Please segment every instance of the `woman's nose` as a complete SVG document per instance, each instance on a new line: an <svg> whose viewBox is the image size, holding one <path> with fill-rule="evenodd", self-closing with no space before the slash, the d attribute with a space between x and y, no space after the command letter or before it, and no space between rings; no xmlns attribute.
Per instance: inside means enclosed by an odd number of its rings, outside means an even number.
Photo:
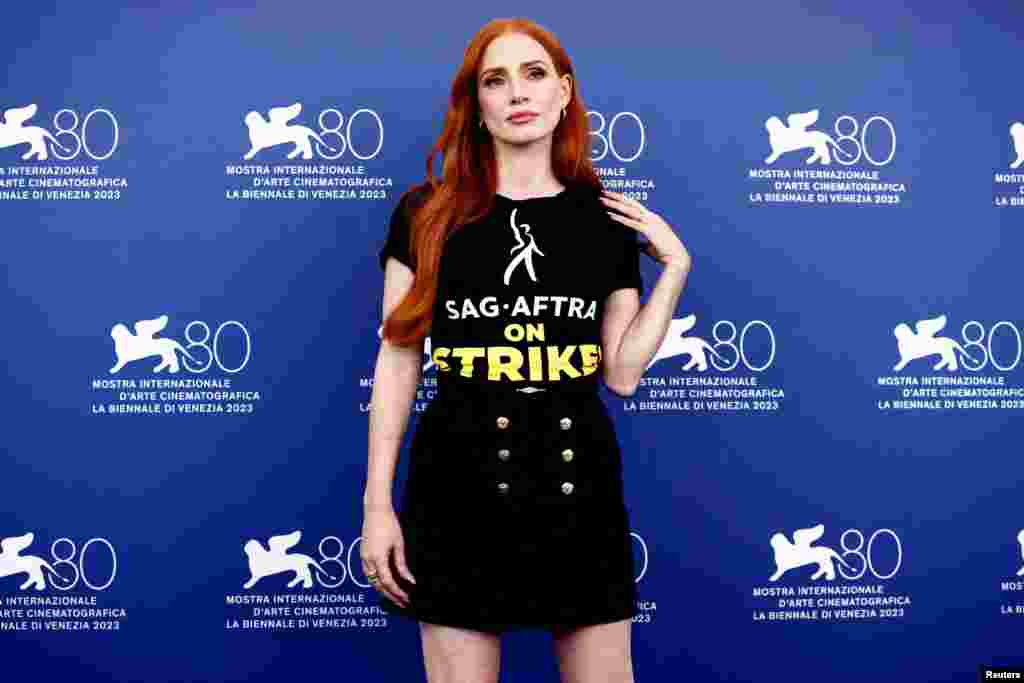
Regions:
<svg viewBox="0 0 1024 683"><path fill-rule="evenodd" d="M521 81L517 78L512 78L510 81L510 86L511 100L513 104L522 104L526 99L524 95L523 96L524 87Z"/></svg>

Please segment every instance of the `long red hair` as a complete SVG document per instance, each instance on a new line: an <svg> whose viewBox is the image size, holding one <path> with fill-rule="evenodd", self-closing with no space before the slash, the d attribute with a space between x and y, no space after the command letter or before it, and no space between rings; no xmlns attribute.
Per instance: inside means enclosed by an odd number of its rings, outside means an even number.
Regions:
<svg viewBox="0 0 1024 683"><path fill-rule="evenodd" d="M497 187L497 163L490 134L479 126L477 76L484 52L495 38L508 33L523 33L540 43L551 57L558 77L570 74L572 91L564 116L554 129L552 144L553 173L568 190L586 185L598 192L602 186L590 160L588 119L574 70L568 55L552 33L533 21L523 18L493 19L480 29L467 46L462 63L454 79L443 129L426 159L426 179L408 189L403 195L422 192L424 198L410 215L410 245L415 255L416 269L414 282L409 291L384 322L382 334L391 343L405 346L421 340L428 334L432 321L432 311L437 291L439 265L445 240L451 232L482 217L492 208ZM433 176L433 161L438 154L443 154L442 180Z"/></svg>

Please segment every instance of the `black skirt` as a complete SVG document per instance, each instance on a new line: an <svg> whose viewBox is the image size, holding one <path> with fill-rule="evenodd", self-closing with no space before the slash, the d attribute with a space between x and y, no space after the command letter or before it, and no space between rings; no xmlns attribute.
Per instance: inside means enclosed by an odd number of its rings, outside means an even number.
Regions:
<svg viewBox="0 0 1024 683"><path fill-rule="evenodd" d="M402 608L381 594L382 610L421 621L497 633L526 628L556 629L611 622L636 616L636 594L629 516L624 502L621 453L614 427L594 380L543 385L543 390L530 392L508 385L439 376L438 393L420 417L411 444L408 476L399 511L409 568L418 583L407 582L391 560L392 575L409 596L409 607Z"/></svg>

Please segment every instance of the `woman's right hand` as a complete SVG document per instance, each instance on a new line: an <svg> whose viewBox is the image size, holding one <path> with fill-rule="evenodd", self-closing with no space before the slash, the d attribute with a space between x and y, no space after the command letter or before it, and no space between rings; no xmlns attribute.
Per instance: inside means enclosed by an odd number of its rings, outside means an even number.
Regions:
<svg viewBox="0 0 1024 683"><path fill-rule="evenodd" d="M376 574L379 580L371 583L379 591L395 603L403 607L408 607L408 596L398 585L390 569L389 558L394 553L395 565L400 573L412 583L416 583L406 563L403 535L398 518L390 504L365 509L360 549L363 571L368 577Z"/></svg>

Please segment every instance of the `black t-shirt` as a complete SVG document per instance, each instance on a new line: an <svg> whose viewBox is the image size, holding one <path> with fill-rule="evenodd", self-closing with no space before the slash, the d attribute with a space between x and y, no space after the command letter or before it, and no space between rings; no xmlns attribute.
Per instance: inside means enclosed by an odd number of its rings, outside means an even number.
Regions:
<svg viewBox="0 0 1024 683"><path fill-rule="evenodd" d="M486 216L453 232L443 249L428 350L440 376L452 371L467 379L541 385L557 382L597 381L602 353L600 332L605 298L615 289L632 287L644 293L639 264L639 232L610 218L596 191L585 188L567 188L557 195L517 200L496 194L494 207ZM392 214L387 237L378 257L382 269L390 255L415 271L415 255L410 248L408 214L409 205L422 200L422 195L405 194Z"/></svg>

